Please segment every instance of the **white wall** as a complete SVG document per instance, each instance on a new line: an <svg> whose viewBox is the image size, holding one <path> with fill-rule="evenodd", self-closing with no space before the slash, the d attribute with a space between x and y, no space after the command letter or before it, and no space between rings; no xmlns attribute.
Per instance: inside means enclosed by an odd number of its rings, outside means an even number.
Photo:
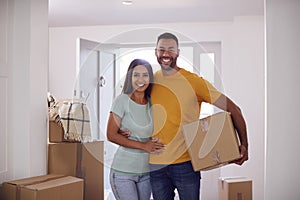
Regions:
<svg viewBox="0 0 300 200"><path fill-rule="evenodd" d="M221 172L221 175L227 177L233 174L237 176L243 176L247 175L249 178L253 178L253 189L254 199L258 200L263 199L264 189L264 184L263 180L264 174L264 161L265 157L263 156L264 148L264 111L265 107L264 102L264 80L265 76L264 65L264 35L263 31L264 27L264 23L261 17L241 17L236 19L233 26L232 44L233 52L239 52L236 56L231 57L233 64L226 69L223 70L223 75L225 88L225 92L231 96L241 108L244 114L247 125L249 137L249 152L250 160L242 167L235 165L228 167L224 167Z"/></svg>
<svg viewBox="0 0 300 200"><path fill-rule="evenodd" d="M48 69L48 0L8 0L1 2L7 5L4 9L7 14L7 29L0 29L1 31L5 31L7 45L2 53L7 55L4 66L7 68L7 93L0 93L1 97L3 94L7 100L7 115L5 115L7 124L7 129L0 133L1 139L5 139L6 148L5 155L1 156L0 161L4 167L0 172L0 184L4 181L37 175L46 174L46 169L47 127L47 106L46 99L47 99Z"/></svg>
<svg viewBox="0 0 300 200"><path fill-rule="evenodd" d="M30 168L29 173L31 176L35 175L46 174L47 148L47 136L48 110L47 103L45 104L47 98L48 80L48 74L49 62L48 58L49 52L49 41L45 38L49 38L48 19L48 0L31 0L30 14L30 62L29 75L30 79L29 98L30 106L29 113L29 126Z"/></svg>
<svg viewBox="0 0 300 200"><path fill-rule="evenodd" d="M265 175L266 179L265 196L265 200L281 200L283 199L296 200L300 199L300 192L299 188L300 182L299 163L300 165L299 146L300 137L299 130L299 117L300 109L298 105L300 96L300 92L299 88L300 82L299 76L300 72L299 58L300 34L300 25L299 21L300 17L300 1L296 0L266 0L266 42L267 52L266 56L267 60L267 77L266 81L267 85L267 117L266 124L267 128L266 143L266 168Z"/></svg>
<svg viewBox="0 0 300 200"><path fill-rule="evenodd" d="M243 110L248 126L250 149L250 160L243 166L228 166L223 168L217 173L223 176L245 176L253 179L254 199L261 200L264 196L264 156L263 152L264 148L264 55L264 20L263 16L249 16L247 17L236 17L234 21L229 22L209 23L195 23L161 24L146 25L110 26L77 27L57 28L50 28L49 37L50 44L49 55L49 91L54 94L57 98L70 98L73 94L74 85L76 78L76 38L80 37L101 42L122 39L122 35L133 33L133 29L137 32L142 29L152 28L165 29L169 29L191 38L196 41L222 41L222 63L223 85L226 94L234 100ZM202 187L205 200L216 199L217 195L216 187L217 181L216 177L207 173L204 174ZM156 41L157 34L152 34L142 35L136 34L134 38L137 41L152 42Z"/></svg>

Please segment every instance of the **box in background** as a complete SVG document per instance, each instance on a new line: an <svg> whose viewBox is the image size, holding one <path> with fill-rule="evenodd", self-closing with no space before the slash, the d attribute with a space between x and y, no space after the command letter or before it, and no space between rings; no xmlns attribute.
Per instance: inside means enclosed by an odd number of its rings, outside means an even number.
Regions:
<svg viewBox="0 0 300 200"><path fill-rule="evenodd" d="M104 169L103 165L104 159L104 141L94 141L96 142L80 143L53 143L48 145L48 174L63 174L71 176L75 176L84 179L84 200L98 200L104 198L104 179L103 181L104 173Z"/></svg>
<svg viewBox="0 0 300 200"><path fill-rule="evenodd" d="M63 127L59 125L59 124L54 121L49 121L49 142L54 143L64 142L64 132Z"/></svg>
<svg viewBox="0 0 300 200"><path fill-rule="evenodd" d="M70 176L65 176L67 177L62 177L57 179L53 179L48 181L21 187L20 192L20 200L75 200L83 200L83 179L78 178Z"/></svg>
<svg viewBox="0 0 300 200"><path fill-rule="evenodd" d="M218 183L218 194L219 200L252 200L252 180L247 178L239 177L234 178L230 177L226 178L219 178Z"/></svg>
<svg viewBox="0 0 300 200"><path fill-rule="evenodd" d="M37 176L33 177L16 180L8 181L3 183L2 186L2 195L1 199L6 200L16 200L20 199L21 189L23 187L24 187L35 184L42 183L57 179L64 177L63 175L49 174L47 175Z"/></svg>
<svg viewBox="0 0 300 200"><path fill-rule="evenodd" d="M79 141L67 139L64 138L64 131L63 127L56 122L51 120L49 120L49 141L50 143L54 143L71 142L79 142Z"/></svg>
<svg viewBox="0 0 300 200"><path fill-rule="evenodd" d="M213 169L224 165L229 164L229 162L240 158L239 144L235 130L233 126L230 114L226 112L221 112L210 116L185 125L183 126L183 130L185 141L191 160L193 167L195 171Z"/></svg>

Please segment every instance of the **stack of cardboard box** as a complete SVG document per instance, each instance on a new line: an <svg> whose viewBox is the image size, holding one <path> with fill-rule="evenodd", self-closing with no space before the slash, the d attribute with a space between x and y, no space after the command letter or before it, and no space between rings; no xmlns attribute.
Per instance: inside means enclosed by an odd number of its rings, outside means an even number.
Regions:
<svg viewBox="0 0 300 200"><path fill-rule="evenodd" d="M76 177L84 179L84 200L100 200L104 199L103 161L104 161L104 141L97 141L81 143L82 142L69 141L64 138L64 129L55 122L49 121L49 133L48 156L48 174L62 174Z"/></svg>
<svg viewBox="0 0 300 200"><path fill-rule="evenodd" d="M49 127L48 160L48 173L45 175L10 181L4 182L2 185L2 192L1 199L6 200L104 200L103 162L104 155L103 152L103 141L96 141L83 143L64 139L64 129L53 121L49 121Z"/></svg>

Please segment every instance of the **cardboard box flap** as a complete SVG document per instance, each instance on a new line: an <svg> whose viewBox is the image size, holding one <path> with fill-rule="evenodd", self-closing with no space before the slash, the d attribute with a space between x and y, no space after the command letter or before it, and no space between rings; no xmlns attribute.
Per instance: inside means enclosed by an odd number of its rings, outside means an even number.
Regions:
<svg viewBox="0 0 300 200"><path fill-rule="evenodd" d="M50 180L57 179L62 177L65 175L51 174L47 174L49 175L44 175L27 178L17 180L7 181L9 182L4 182L2 186L3 194L3 198L9 200L16 200L20 199L20 190L25 187L29 185L45 182L49 181Z"/></svg>
<svg viewBox="0 0 300 200"><path fill-rule="evenodd" d="M83 183L84 185L83 179L78 178L69 176L65 177L64 177L57 179L49 180L49 181L27 186L22 187L20 190L20 200L69 200L67 199L74 200L83 200L83 192L84 194Z"/></svg>
<svg viewBox="0 0 300 200"><path fill-rule="evenodd" d="M59 178L65 175L49 174L48 175L44 175L33 177L27 178L16 180L14 180L6 182L8 184L10 184L18 186L23 186L27 185L34 184L47 181L51 179L54 179Z"/></svg>
<svg viewBox="0 0 300 200"><path fill-rule="evenodd" d="M82 179L70 176L66 176L58 179L53 179L48 181L35 184L26 186L26 189L35 190L42 190L51 188L58 187L65 185L74 183L83 181Z"/></svg>
<svg viewBox="0 0 300 200"><path fill-rule="evenodd" d="M219 181L231 183L239 182L243 182L252 181L251 179L244 177L220 177L219 179L221 180Z"/></svg>

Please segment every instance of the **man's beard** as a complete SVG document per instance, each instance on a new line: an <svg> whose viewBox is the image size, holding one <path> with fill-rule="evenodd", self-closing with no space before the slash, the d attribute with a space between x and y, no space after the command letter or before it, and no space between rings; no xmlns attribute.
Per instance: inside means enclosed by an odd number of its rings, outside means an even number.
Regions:
<svg viewBox="0 0 300 200"><path fill-rule="evenodd" d="M164 70L168 71L174 69L175 65L176 67L177 57L173 58L174 57L168 57L166 58L170 59L171 63L168 65L164 65L162 59L166 57L160 56L162 57L158 57L157 60L160 65L163 71Z"/></svg>

